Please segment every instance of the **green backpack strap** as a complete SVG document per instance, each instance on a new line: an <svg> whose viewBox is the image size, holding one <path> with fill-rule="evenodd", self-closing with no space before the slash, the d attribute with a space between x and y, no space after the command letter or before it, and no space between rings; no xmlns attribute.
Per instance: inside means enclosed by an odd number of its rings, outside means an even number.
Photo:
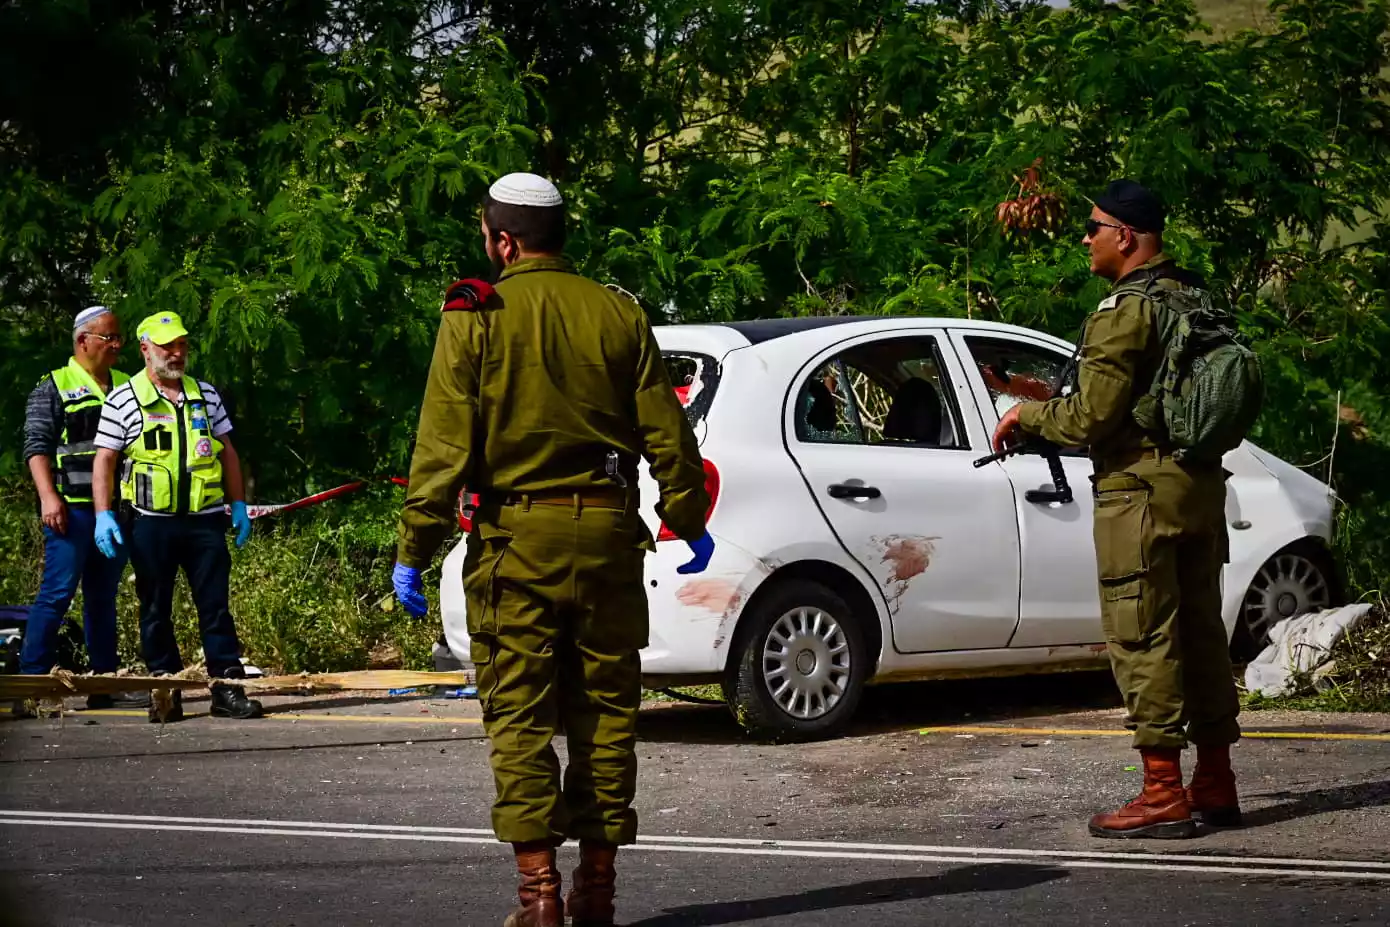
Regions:
<svg viewBox="0 0 1390 927"><path fill-rule="evenodd" d="M1166 349L1162 363L1147 391L1136 400L1131 410L1132 416L1142 429L1152 434L1160 434L1164 428L1162 402L1165 390L1174 388L1179 378L1179 370L1172 351ZM1116 301L1127 296L1137 296L1151 301L1162 307L1166 307L1168 291L1159 285L1159 276L1150 274L1141 279L1121 285L1112 291L1109 298ZM1181 348L1185 349L1187 332L1183 332ZM1177 313L1179 328L1182 324L1182 313Z"/></svg>

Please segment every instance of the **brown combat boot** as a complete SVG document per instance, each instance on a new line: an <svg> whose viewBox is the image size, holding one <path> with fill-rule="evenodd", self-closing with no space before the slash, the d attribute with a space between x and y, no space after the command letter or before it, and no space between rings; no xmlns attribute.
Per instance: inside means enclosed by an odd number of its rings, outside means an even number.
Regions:
<svg viewBox="0 0 1390 927"><path fill-rule="evenodd" d="M615 862L617 847L610 844L580 840L580 862L572 877L572 887L566 899L566 907L575 927L607 927L614 924Z"/></svg>
<svg viewBox="0 0 1390 927"><path fill-rule="evenodd" d="M1205 824L1212 827L1238 827L1243 823L1234 774L1232 770L1229 745L1197 745L1197 763L1187 794L1189 805L1195 816Z"/></svg>
<svg viewBox="0 0 1390 927"><path fill-rule="evenodd" d="M520 905L505 920L503 927L564 927L564 909L561 897L561 879L555 864L555 849L547 842L513 843L514 851L521 880L518 894Z"/></svg>
<svg viewBox="0 0 1390 927"><path fill-rule="evenodd" d="M1182 782L1180 760L1181 750L1145 748L1140 751L1144 767L1144 789L1138 797L1115 812L1099 814L1090 819L1089 831L1093 836L1109 838L1135 838L1182 839L1194 836L1196 829Z"/></svg>

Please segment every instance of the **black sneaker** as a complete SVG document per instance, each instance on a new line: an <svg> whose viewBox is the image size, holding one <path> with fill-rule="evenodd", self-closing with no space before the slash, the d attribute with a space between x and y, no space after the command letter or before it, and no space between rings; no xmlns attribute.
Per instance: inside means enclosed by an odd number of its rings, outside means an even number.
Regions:
<svg viewBox="0 0 1390 927"><path fill-rule="evenodd" d="M214 684L211 690L211 703L210 714L214 717L221 717L242 720L258 718L264 714L261 702L247 698L243 687L239 686Z"/></svg>
<svg viewBox="0 0 1390 927"><path fill-rule="evenodd" d="M151 695L147 690L114 694L97 693L88 696L86 706L88 710L133 709L147 709L151 707Z"/></svg>

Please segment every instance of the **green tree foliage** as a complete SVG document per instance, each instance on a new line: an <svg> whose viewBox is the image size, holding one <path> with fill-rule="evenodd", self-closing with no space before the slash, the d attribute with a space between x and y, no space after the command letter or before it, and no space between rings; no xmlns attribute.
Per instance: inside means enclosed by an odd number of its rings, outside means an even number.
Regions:
<svg viewBox="0 0 1390 927"><path fill-rule="evenodd" d="M0 6L0 381L14 399L0 408L0 463L15 468L23 392L64 354L71 314L98 299L116 307L128 326L155 308L181 311L197 335L196 370L229 395L258 498L282 499L345 477L404 470L442 289L451 279L487 272L477 235L477 203L488 182L508 169L537 169L558 179L574 212L571 252L586 272L629 288L659 320L695 321L811 313L937 314L999 319L1072 336L1101 290L1078 243L1087 194L1121 173L1156 187L1174 208L1170 248L1229 292L1268 361L1272 392L1256 440L1335 482L1349 504L1353 577L1364 588L1385 576L1387 415L1390 150L1386 0L1273 0L1263 30L1210 35L1190 0L1079 1L1064 11L1032 2L869 0L639 0L550 0L538 5L419 0L156 2L152 0L25 0ZM1036 192L1057 197L1059 227L1009 230L996 221L999 203ZM1019 181L1040 158L1040 187L1025 192Z"/></svg>

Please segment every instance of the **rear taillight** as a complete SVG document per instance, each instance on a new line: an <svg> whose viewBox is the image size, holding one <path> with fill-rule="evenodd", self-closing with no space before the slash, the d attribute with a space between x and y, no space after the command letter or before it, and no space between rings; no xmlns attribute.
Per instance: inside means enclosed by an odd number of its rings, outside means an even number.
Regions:
<svg viewBox="0 0 1390 927"><path fill-rule="evenodd" d="M705 520L707 524L717 501L720 489L720 475L715 465L707 459L702 462L705 475L705 488L710 498L710 504L705 515ZM680 540L662 521L656 539L659 542L665 541Z"/></svg>

